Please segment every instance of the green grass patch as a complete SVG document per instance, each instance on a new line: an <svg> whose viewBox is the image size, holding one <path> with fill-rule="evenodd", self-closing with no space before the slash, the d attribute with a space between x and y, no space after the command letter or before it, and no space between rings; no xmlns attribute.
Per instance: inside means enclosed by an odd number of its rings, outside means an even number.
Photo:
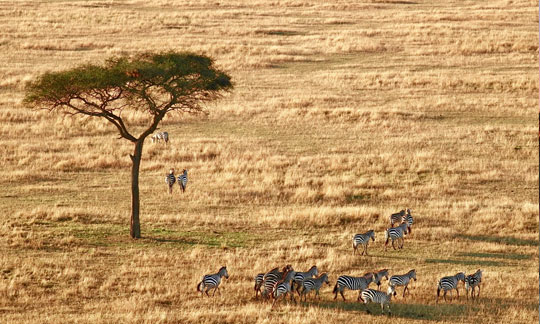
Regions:
<svg viewBox="0 0 540 324"><path fill-rule="evenodd" d="M536 240L531 240L521 239L513 237L508 236L504 237L493 236L475 235L458 235L455 237L475 241L480 241L496 243L504 244L508 245L529 246L538 246L539 242Z"/></svg>
<svg viewBox="0 0 540 324"><path fill-rule="evenodd" d="M155 228L150 230L150 234L144 238L152 239L159 242L168 243L176 243L190 246L195 245L205 245L210 247L233 248L238 248L251 247L256 243L257 237L253 234L242 232L222 232L210 231L206 232L202 231L177 231L169 229Z"/></svg>
<svg viewBox="0 0 540 324"><path fill-rule="evenodd" d="M507 264L506 263L498 261L480 260L464 260L442 259L426 259L425 262L428 263L440 263L451 264L472 265L494 266L504 266Z"/></svg>
<svg viewBox="0 0 540 324"><path fill-rule="evenodd" d="M499 259L516 260L525 260L533 258L529 255L513 253L459 253L458 256L470 257L479 258L495 258Z"/></svg>

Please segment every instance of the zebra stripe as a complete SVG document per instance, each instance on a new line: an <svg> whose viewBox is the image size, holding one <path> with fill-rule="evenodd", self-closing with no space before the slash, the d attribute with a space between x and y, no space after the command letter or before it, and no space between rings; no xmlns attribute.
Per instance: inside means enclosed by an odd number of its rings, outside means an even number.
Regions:
<svg viewBox="0 0 540 324"><path fill-rule="evenodd" d="M174 174L174 168L171 168L168 175L166 175L165 180L165 181L168 186L169 190L169 194L173 194L172 193L173 186L176 180L176 178Z"/></svg>
<svg viewBox="0 0 540 324"><path fill-rule="evenodd" d="M396 294L395 293L394 287L390 286L388 289L387 293L372 289L366 289L361 292L362 299L366 305L366 309L369 302L378 303L381 305L381 310L383 314L385 306L389 307L388 308L388 313L391 314L390 308L390 304L389 306L391 300L392 294ZM369 314L369 309L368 312Z"/></svg>
<svg viewBox="0 0 540 324"><path fill-rule="evenodd" d="M302 286L302 282L307 279L310 278L314 277L318 275L318 269L314 264L308 271L304 272L296 272L291 285L291 289L295 291L295 283L296 285L296 291L300 296L300 289Z"/></svg>
<svg viewBox="0 0 540 324"><path fill-rule="evenodd" d="M474 274L468 275L465 279L465 286L468 300L469 290L470 289L472 289L471 294L471 298L473 299L475 298L474 293L475 288L478 287L478 293L476 297L478 298L480 293L480 287L482 276L482 272L479 268Z"/></svg>
<svg viewBox="0 0 540 324"><path fill-rule="evenodd" d="M285 274L284 279L275 284L275 286L272 292L272 298L274 299L272 304L272 308L273 308L275 304L282 296L284 297L288 294L290 295L292 300L296 303L296 301L294 297L294 295L291 290L291 285L290 283L294 276L295 276L296 272L292 270L291 270Z"/></svg>
<svg viewBox="0 0 540 324"><path fill-rule="evenodd" d="M336 299L339 291L344 301L345 299L343 292L345 288L351 290L360 290L360 292L357 300L361 300L361 291L369 287L369 285L374 279L374 273L366 273L363 277L341 276L339 277L333 290L333 292L335 295L334 300Z"/></svg>
<svg viewBox="0 0 540 324"><path fill-rule="evenodd" d="M309 278L303 281L302 284L302 288L301 297L304 296L304 300L307 300L307 295L311 291L315 289L316 293L315 297L319 296L319 300L320 298L319 291L323 283L330 284L329 282L327 273L322 273L319 277L315 278Z"/></svg>
<svg viewBox="0 0 540 324"><path fill-rule="evenodd" d="M403 242L404 240L403 238L407 230L408 226L406 223L402 223L400 226L393 228L393 227L386 230L385 235L385 252L387 249L387 245L390 239L392 240L392 246L394 250L396 249L394 243L395 240L398 240L398 244L401 243L398 247L400 250L403 246Z"/></svg>
<svg viewBox="0 0 540 324"><path fill-rule="evenodd" d="M218 291L222 276L228 279L229 277L226 267L224 266L215 274L205 275L202 280L197 286L197 291L201 292L201 294L206 293L207 296L209 296L208 291L212 289L214 289L213 296L215 295L216 291Z"/></svg>
<svg viewBox="0 0 540 324"><path fill-rule="evenodd" d="M395 223L401 223L404 215L405 215L405 210L402 210L397 213L395 213L391 214L390 219L391 227L393 227Z"/></svg>
<svg viewBox="0 0 540 324"><path fill-rule="evenodd" d="M403 297L405 297L405 293L408 289L408 285L411 279L417 280L416 277L416 272L413 268L413 270L411 270L407 273L403 275L395 275L390 278L389 282L389 286L393 287L400 286L404 286ZM394 295L395 297L396 293L394 290Z"/></svg>
<svg viewBox="0 0 540 324"><path fill-rule="evenodd" d="M374 242L375 240L375 235L373 230L369 230L369 231L363 234L358 234L354 235L353 240L353 256L357 251L358 245L362 245L363 246L363 250L361 254L362 255L365 253L367 257L367 250L370 237Z"/></svg>
<svg viewBox="0 0 540 324"><path fill-rule="evenodd" d="M189 170L185 169L184 168L182 175L178 176L178 181L180 188L181 186L182 192L185 192L186 186L188 181L187 172Z"/></svg>
<svg viewBox="0 0 540 324"><path fill-rule="evenodd" d="M443 297L446 302L446 295L449 290L452 294L452 290L456 289L457 293L457 297L459 300L459 294L458 285L459 281L461 281L465 282L465 275L462 271L453 276L449 276L441 278L438 285L436 303L438 303L438 299L440 294L440 291L443 290L444 292Z"/></svg>

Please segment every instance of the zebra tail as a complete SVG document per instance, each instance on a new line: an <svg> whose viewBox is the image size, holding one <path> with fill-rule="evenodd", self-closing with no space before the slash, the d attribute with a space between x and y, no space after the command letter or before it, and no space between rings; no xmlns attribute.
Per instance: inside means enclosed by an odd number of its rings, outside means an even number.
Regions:
<svg viewBox="0 0 540 324"><path fill-rule="evenodd" d="M333 290L333 293L336 294L338 290L338 284L337 282Z"/></svg>
<svg viewBox="0 0 540 324"><path fill-rule="evenodd" d="M202 280L197 286L197 291L200 292L201 292L201 285L203 284Z"/></svg>

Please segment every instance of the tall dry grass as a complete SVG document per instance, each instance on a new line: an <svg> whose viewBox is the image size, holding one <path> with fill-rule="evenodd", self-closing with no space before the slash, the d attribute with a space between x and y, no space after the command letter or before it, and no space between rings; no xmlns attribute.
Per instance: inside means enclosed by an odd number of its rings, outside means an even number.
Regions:
<svg viewBox="0 0 540 324"><path fill-rule="evenodd" d="M288 263L305 272L312 264L329 273L332 284L340 274L360 275L373 269L389 268L392 275L416 268L419 280L413 283L410 297L392 300L395 323L455 322L528 323L538 322L538 152L536 112L538 105L538 2L534 1L362 1L177 1L34 1L0 2L0 59L7 64L0 65L0 205L2 209L0 227L0 321L9 323L108 322L187 323L307 323L355 321L386 322L373 304L369 316L364 306L353 302L355 293L345 293L350 302L332 301L331 287L323 287L321 303L284 304L272 311L269 304L253 299L253 275ZM209 116L168 115L161 127L171 135L170 146L148 143L144 149L141 177L143 239L134 242L128 237L130 144L118 140L114 128L99 120L67 117L28 109L21 104L25 82L46 71L65 69L87 62L101 62L108 56L170 50L202 51L233 76L235 92L208 108ZM461 271L471 273L480 267L485 273L480 300L434 304L438 278ZM411 207L416 223L403 251L382 251L389 213ZM196 295L195 286L203 274L215 272L226 263L231 279L225 280L221 297L203 298ZM163 177L170 167L190 169L187 194L167 196ZM369 229L376 231L376 241L369 247L370 257L352 256L351 236ZM133 124L145 122L141 115L131 115Z"/></svg>

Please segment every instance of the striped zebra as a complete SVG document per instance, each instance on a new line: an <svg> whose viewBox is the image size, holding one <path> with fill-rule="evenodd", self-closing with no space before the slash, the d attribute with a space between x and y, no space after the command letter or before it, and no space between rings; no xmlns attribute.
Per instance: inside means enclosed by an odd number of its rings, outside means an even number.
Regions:
<svg viewBox="0 0 540 324"><path fill-rule="evenodd" d="M278 267L274 268L271 270L265 273L260 273L255 276L254 281L255 279L255 284L254 289L256 293L255 298L257 298L260 291L262 287L264 282L265 276L272 275L278 275L278 273L281 278L282 274L283 273L284 273L289 269L289 265L288 265L283 268L282 272L280 272Z"/></svg>
<svg viewBox="0 0 540 324"><path fill-rule="evenodd" d="M276 271L265 274L262 285L263 289L260 295L264 298L271 297L274 290L275 285L284 278L285 275L290 272L294 270L293 269L291 265L287 265L283 268L283 272Z"/></svg>
<svg viewBox="0 0 540 324"><path fill-rule="evenodd" d="M275 285L272 292L272 296L273 300L272 307L273 308L276 302L283 296L283 299L288 293L290 296L292 301L293 300L296 304L296 301L292 292L291 287L291 281L296 273L294 270L290 270L285 274L283 279L275 284Z"/></svg>
<svg viewBox="0 0 540 324"><path fill-rule="evenodd" d="M304 300L307 300L307 295L310 291L315 290L316 292L315 299L318 295L320 300L319 290L323 284L323 283L330 284L327 273L322 273L319 277L315 278L309 278L303 281L302 284L302 290L300 300L304 295Z"/></svg>
<svg viewBox="0 0 540 324"><path fill-rule="evenodd" d="M346 288L350 290L360 290L357 301L361 299L361 291L369 287L369 285L374 279L374 274L370 272L361 277L355 277L344 275L339 277L332 292L335 294L334 301L337 297L338 292L340 293L344 301L346 300L343 293L344 289Z"/></svg>
<svg viewBox="0 0 540 324"><path fill-rule="evenodd" d="M394 250L396 249L394 243L395 239L396 240L398 241L398 248L402 250L404 240L404 236L409 228L407 224L408 223L403 223L399 226L394 228L394 227L387 229L385 233L385 252L387 249L387 245L390 239L392 240L392 246Z"/></svg>
<svg viewBox="0 0 540 324"><path fill-rule="evenodd" d="M152 143L158 143L162 140L167 144L169 140L169 137L168 132L159 132L152 135L151 138Z"/></svg>
<svg viewBox="0 0 540 324"><path fill-rule="evenodd" d="M291 289L294 291L295 289L299 296L300 294L300 289L302 286L302 282L306 279L314 277L318 275L318 269L314 264L308 271L304 272L296 272L291 285ZM296 284L296 289L295 287Z"/></svg>
<svg viewBox="0 0 540 324"><path fill-rule="evenodd" d="M395 275L390 278L389 282L389 286L394 287L394 288L398 286L404 286L403 297L405 297L405 293L408 289L408 285L411 279L417 280L416 277L416 271L413 269L403 275ZM394 290L394 295L395 297L396 293Z"/></svg>
<svg viewBox="0 0 540 324"><path fill-rule="evenodd" d="M210 289L214 289L213 296L215 295L216 291L218 291L221 280L222 277L229 278L228 271L227 273L227 269L224 265L224 267L221 267L217 274L205 275L202 280L197 286L197 291L201 292L201 294L206 293L207 296L209 296L208 292Z"/></svg>
<svg viewBox="0 0 540 324"><path fill-rule="evenodd" d="M166 175L165 180L166 184L167 183L169 190L169 194L172 194L173 186L176 180L176 178L174 174L174 168L171 168L168 175Z"/></svg>
<svg viewBox="0 0 540 324"><path fill-rule="evenodd" d="M378 287L377 289L380 290L380 286L381 284L382 278L386 278L387 281L388 279L389 273L388 269L383 269L376 272L375 272L374 276L374 280Z"/></svg>
<svg viewBox="0 0 540 324"><path fill-rule="evenodd" d="M465 282L465 275L462 271L453 276L449 276L441 278L438 285L436 303L438 303L438 300L440 293L441 290L445 290L444 291L443 297L446 302L446 295L449 290L452 294L452 290L455 289L457 292L457 297L459 300L459 294L458 285L459 281L461 281Z"/></svg>
<svg viewBox="0 0 540 324"><path fill-rule="evenodd" d="M188 181L188 177L187 174L188 170L186 169L185 168L182 172L182 175L178 176L178 183L183 192L185 192L185 189Z"/></svg>
<svg viewBox="0 0 540 324"><path fill-rule="evenodd" d="M469 289L472 289L471 294L471 298L473 299L475 298L474 293L475 288L478 287L478 293L476 297L478 298L480 293L480 287L482 276L482 272L479 268L474 274L468 275L465 279L465 287L467 295L467 300L469 293Z"/></svg>
<svg viewBox="0 0 540 324"><path fill-rule="evenodd" d="M363 246L363 250L361 254L361 255L366 254L366 256L368 255L367 250L370 237L374 242L375 240L375 235L373 230L369 230L369 231L363 234L358 234L354 235L352 243L353 247L353 256L357 251L358 245L362 245Z"/></svg>
<svg viewBox="0 0 540 324"><path fill-rule="evenodd" d="M414 222L413 215L412 217L410 209L407 209L407 213L403 218L403 222L406 222L408 226L409 234L411 233L411 229Z"/></svg>
<svg viewBox="0 0 540 324"><path fill-rule="evenodd" d="M391 214L390 219L391 227L392 227L397 223L401 223L405 214L405 210L402 210L397 213L395 213Z"/></svg>
<svg viewBox="0 0 540 324"><path fill-rule="evenodd" d="M383 314L385 306L387 306L389 315L391 313L390 308L390 304L389 306L391 300L392 294L395 294L395 289L393 286L389 286L387 293L380 291L372 289L366 289L361 292L362 298L366 306L367 312L370 313L368 308L367 310L367 305L369 302L378 303L381 305L381 310Z"/></svg>

